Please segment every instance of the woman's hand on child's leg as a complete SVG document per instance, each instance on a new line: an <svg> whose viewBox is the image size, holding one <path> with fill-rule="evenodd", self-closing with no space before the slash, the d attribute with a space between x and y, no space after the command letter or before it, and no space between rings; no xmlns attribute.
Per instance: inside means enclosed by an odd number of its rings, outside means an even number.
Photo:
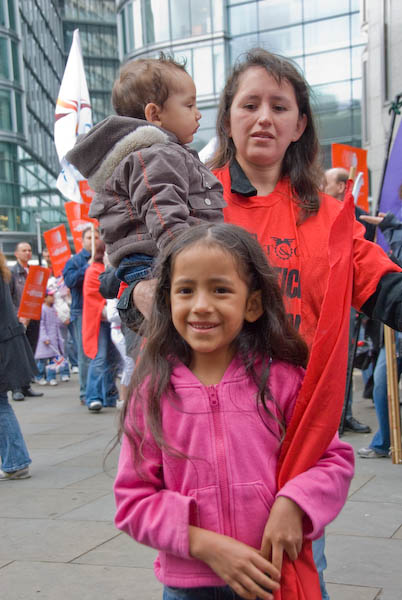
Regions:
<svg viewBox="0 0 402 600"><path fill-rule="evenodd" d="M150 318L152 306L154 298L155 290L157 282L157 279L150 279L141 281L136 285L133 291L133 302L135 306L143 315L147 320Z"/></svg>
<svg viewBox="0 0 402 600"><path fill-rule="evenodd" d="M304 512L295 502L288 498L283 496L279 496L274 503L269 516L264 532L261 547L261 552L262 556L271 561L276 568L281 571L283 559L283 551L285 551L291 560L296 560L301 550L303 541L303 520Z"/></svg>
<svg viewBox="0 0 402 600"><path fill-rule="evenodd" d="M279 571L255 549L230 537L196 527L190 526L190 553L193 557L203 561L241 597L247 600L272 600L274 595L267 590L279 590Z"/></svg>

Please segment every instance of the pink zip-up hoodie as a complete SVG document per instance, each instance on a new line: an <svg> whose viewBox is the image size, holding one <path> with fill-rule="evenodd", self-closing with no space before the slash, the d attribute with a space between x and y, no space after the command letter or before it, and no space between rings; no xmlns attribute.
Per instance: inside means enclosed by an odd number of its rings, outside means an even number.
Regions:
<svg viewBox="0 0 402 600"><path fill-rule="evenodd" d="M247 374L240 360L235 357L218 385L205 386L181 362L174 368L171 379L176 398L164 397L161 404L163 430L166 441L189 458L183 458L161 450L147 434L141 474L135 469L129 440L124 436L114 489L117 508L115 525L139 542L160 550L154 566L157 578L166 585L177 587L217 586L226 584L205 564L189 555L189 524L227 535L259 549L271 508L277 496L285 496L296 502L305 513L304 533L307 538L314 539L322 535L325 526L337 516L344 504L354 469L353 449L336 436L316 466L290 480L279 492L276 485L276 472L281 433L278 419L289 423L304 374L304 369L279 361L272 361L268 387L275 402L267 404L278 420L267 415L261 405L258 412L256 402L257 386Z"/></svg>

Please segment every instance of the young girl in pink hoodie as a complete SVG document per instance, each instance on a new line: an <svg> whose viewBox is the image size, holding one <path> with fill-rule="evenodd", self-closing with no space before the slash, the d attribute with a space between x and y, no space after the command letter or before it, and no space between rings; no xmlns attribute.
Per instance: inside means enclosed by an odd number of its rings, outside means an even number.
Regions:
<svg viewBox="0 0 402 600"><path fill-rule="evenodd" d="M286 593L280 596L280 575L284 551L291 562L296 560L305 541L320 537L326 525L336 517L344 504L353 471L353 450L336 436L318 462L286 483L278 490L276 476L281 445L301 386L308 357L308 347L287 319L274 270L269 266L258 242L244 230L231 224L194 226L170 244L159 259L157 287L151 317L146 327L147 341L134 374L134 394L123 410L121 430L122 444L115 490L117 508L116 525L138 541L159 550L155 565L156 576L164 585L164 600L196 600L240 598L270 600L274 597L288 600ZM318 577L311 599L319 597Z"/></svg>

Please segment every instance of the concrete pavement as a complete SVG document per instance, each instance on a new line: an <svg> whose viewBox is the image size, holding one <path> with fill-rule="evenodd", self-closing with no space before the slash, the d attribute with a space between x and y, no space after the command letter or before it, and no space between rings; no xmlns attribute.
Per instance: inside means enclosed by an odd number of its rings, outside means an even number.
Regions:
<svg viewBox="0 0 402 600"><path fill-rule="evenodd" d="M35 388L45 390L44 398L31 398L13 404L33 460L31 480L0 482L0 600L161 600L161 586L153 576L152 565L155 552L136 543L115 529L113 524L114 506L112 487L117 457L116 450L103 462L107 448L116 432L116 410L107 408L99 414L91 414L79 404L77 375L68 383L61 383L56 387ZM393 465L389 459L357 459L355 476L346 506L341 514L327 529L327 546L328 568L326 574L331 600L402 600L402 465ZM375 413L371 401L361 399L357 376L355 380L354 416L375 428ZM357 449L370 441L372 435L347 433L344 438Z"/></svg>

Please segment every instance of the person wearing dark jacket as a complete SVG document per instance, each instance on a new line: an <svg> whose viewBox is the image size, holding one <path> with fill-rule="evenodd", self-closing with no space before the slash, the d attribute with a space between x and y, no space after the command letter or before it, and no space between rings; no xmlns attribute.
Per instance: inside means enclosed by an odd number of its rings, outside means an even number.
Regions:
<svg viewBox="0 0 402 600"><path fill-rule="evenodd" d="M80 387L80 400L81 404L85 404L85 399L88 367L90 360L83 351L82 336L83 286L85 272L90 262L91 257L92 237L92 231L94 231L95 241L100 238L97 230L93 230L92 226L89 226L82 231L82 250L68 260L63 270L64 282L70 290L72 299L71 308L71 320L77 349Z"/></svg>
<svg viewBox="0 0 402 600"><path fill-rule="evenodd" d="M30 244L26 242L19 242L16 246L14 254L17 260L16 264L10 269L11 277L9 283L12 301L14 305L16 314L18 312L29 268L29 261L32 256L32 250ZM26 328L25 333L34 355L38 339L39 333L40 320L31 320L21 318L20 321ZM30 397L38 397L43 396L43 393L34 391L29 383L23 387L18 383L12 393L14 401L24 400L25 396Z"/></svg>
<svg viewBox="0 0 402 600"><path fill-rule="evenodd" d="M29 386L31 379L37 372L33 354L25 333L24 325L18 321L12 301L8 283L11 277L10 271L7 267L4 255L0 251L0 304L1 308L0 315L0 452L1 462L0 481L30 478L29 467L31 460L16 417L12 407L8 402L7 391L14 389L18 385Z"/></svg>
<svg viewBox="0 0 402 600"><path fill-rule="evenodd" d="M374 378L373 399L375 407L378 424L378 429L374 435L369 445L358 450L358 455L362 458L381 458L390 456L389 450L391 443L390 437L387 394L387 373L385 348L383 345L378 356L374 372ZM390 257L398 264L402 264L402 223L391 213L379 213L379 216L362 216L361 220L373 225L378 225L390 247ZM402 334L395 331L396 349L396 361L399 380L402 372Z"/></svg>

